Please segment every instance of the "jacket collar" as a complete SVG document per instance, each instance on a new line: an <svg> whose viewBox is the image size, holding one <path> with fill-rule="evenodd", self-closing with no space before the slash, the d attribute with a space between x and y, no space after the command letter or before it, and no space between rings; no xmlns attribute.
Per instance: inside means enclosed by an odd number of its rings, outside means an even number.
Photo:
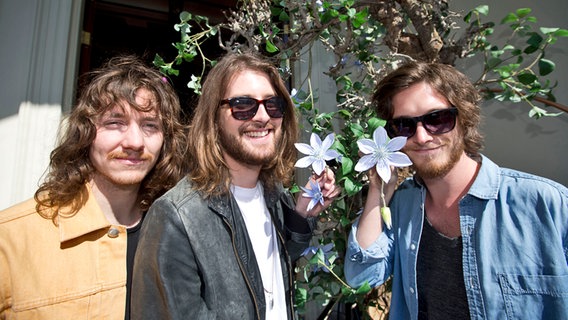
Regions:
<svg viewBox="0 0 568 320"><path fill-rule="evenodd" d="M70 208L60 208L57 220L59 226L60 240L61 243L77 238L97 230L107 228L111 225L107 220L99 206L95 198L89 185L87 183L84 188L87 188L87 199L85 203L78 212L72 215L65 214L65 212L69 212Z"/></svg>

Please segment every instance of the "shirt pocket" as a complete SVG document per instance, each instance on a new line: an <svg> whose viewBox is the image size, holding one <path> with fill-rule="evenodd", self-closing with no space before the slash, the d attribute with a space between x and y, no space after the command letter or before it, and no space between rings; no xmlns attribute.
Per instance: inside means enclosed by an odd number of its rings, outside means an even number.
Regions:
<svg viewBox="0 0 568 320"><path fill-rule="evenodd" d="M529 275L499 274L498 278L504 301L507 319L568 319L568 275L563 276L549 275Z"/></svg>

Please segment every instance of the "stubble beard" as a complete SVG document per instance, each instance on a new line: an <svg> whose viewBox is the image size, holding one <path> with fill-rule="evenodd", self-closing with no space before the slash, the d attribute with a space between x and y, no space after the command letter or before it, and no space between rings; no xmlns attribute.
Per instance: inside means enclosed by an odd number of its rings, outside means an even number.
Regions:
<svg viewBox="0 0 568 320"><path fill-rule="evenodd" d="M227 154L237 161L248 165L259 166L263 166L271 163L276 158L276 148L280 139L280 136L274 131L274 137L272 145L258 150L262 147L258 147L251 151L251 146L246 144L243 140L243 133L239 132L238 136L231 135L224 130L220 130L220 143L222 148Z"/></svg>
<svg viewBox="0 0 568 320"><path fill-rule="evenodd" d="M457 139L449 142L451 147L449 150L449 158L440 161L436 159L432 159L421 164L413 166L415 170L417 175L423 179L434 179L443 177L448 174L459 160L464 152L465 149L463 141L461 139Z"/></svg>

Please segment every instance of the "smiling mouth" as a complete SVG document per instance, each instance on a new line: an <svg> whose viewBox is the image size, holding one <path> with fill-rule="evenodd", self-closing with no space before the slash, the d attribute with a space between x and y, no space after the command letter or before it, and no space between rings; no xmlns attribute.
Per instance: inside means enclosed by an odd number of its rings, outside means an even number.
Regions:
<svg viewBox="0 0 568 320"><path fill-rule="evenodd" d="M259 138L267 136L269 134L270 130L265 130L261 131L255 131L245 132L244 134L249 137L255 138Z"/></svg>

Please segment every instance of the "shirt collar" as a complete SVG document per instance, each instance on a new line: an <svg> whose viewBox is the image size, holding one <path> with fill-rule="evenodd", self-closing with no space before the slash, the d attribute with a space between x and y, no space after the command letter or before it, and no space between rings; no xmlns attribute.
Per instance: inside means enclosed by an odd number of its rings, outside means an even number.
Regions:
<svg viewBox="0 0 568 320"><path fill-rule="evenodd" d="M474 181L467 194L483 199L497 199L499 188L501 177L499 173L500 169L497 165L488 158L481 154L481 166ZM425 186L421 178L415 175L413 178L415 182L423 188L426 187Z"/></svg>
<svg viewBox="0 0 568 320"><path fill-rule="evenodd" d="M99 206L89 185L86 183L87 193L87 199L85 203L78 212L72 215L65 215L66 208L59 209L60 213L57 218L59 226L60 240L61 243L77 238L97 230L108 228L110 224Z"/></svg>
<svg viewBox="0 0 568 320"><path fill-rule="evenodd" d="M482 155L482 159L481 166L474 182L470 188L467 194L483 199L497 199L501 177L499 173L500 169L497 165L488 158Z"/></svg>

